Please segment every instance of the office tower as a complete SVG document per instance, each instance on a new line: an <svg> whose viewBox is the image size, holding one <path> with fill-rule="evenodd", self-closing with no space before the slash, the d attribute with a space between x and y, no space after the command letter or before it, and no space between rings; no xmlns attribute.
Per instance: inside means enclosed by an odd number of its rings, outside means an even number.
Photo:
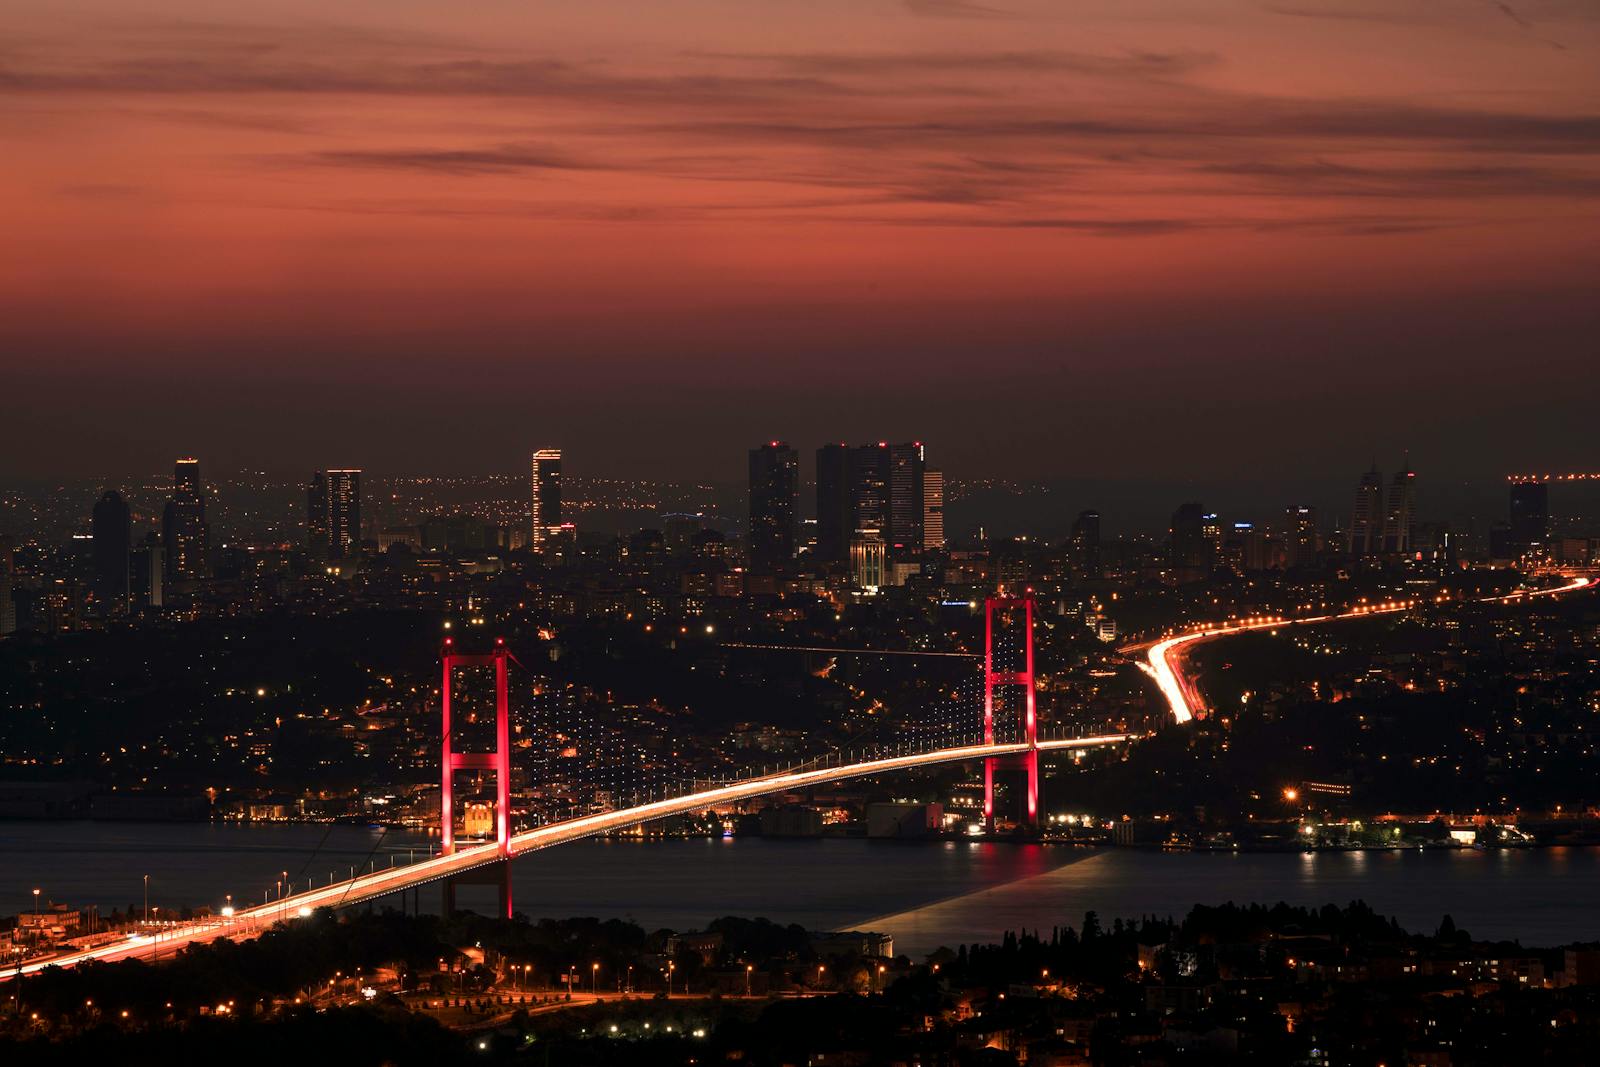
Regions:
<svg viewBox="0 0 1600 1067"><path fill-rule="evenodd" d="M885 540L890 548L901 554L921 552L923 538L925 479L925 449L919 441L890 446L889 519Z"/></svg>
<svg viewBox="0 0 1600 1067"><path fill-rule="evenodd" d="M93 589L98 611L102 616L123 613L127 610L129 593L129 556L131 545L131 520L129 508L121 495L114 490L106 490L94 507L92 518L92 533Z"/></svg>
<svg viewBox="0 0 1600 1067"><path fill-rule="evenodd" d="M1101 517L1099 511L1086 510L1079 513L1072 525L1069 546L1070 563L1075 573L1082 577L1097 578L1101 575L1100 556L1100 533Z"/></svg>
<svg viewBox="0 0 1600 1067"><path fill-rule="evenodd" d="M148 533L141 544L131 550L129 556L129 593L132 607L138 611L160 608L164 605L164 571L165 555L159 538L153 533Z"/></svg>
<svg viewBox="0 0 1600 1067"><path fill-rule="evenodd" d="M534 552L543 553L552 534L562 526L561 485L562 454L560 449L539 449L532 454L530 469L530 497L531 509L530 546Z"/></svg>
<svg viewBox="0 0 1600 1067"><path fill-rule="evenodd" d="M848 559L849 543L855 528L853 517L853 488L851 450L846 444L827 444L816 451L816 477L817 559L826 562L842 562Z"/></svg>
<svg viewBox="0 0 1600 1067"><path fill-rule="evenodd" d="M882 442L875 445L855 446L850 453L850 471L852 487L852 538L857 531L869 530L877 532L881 537L887 534L890 516L891 456L888 443Z"/></svg>
<svg viewBox="0 0 1600 1067"><path fill-rule="evenodd" d="M1528 480L1512 483L1509 492L1509 537L1511 546L1519 550L1546 543L1549 536L1549 525L1548 482Z"/></svg>
<svg viewBox="0 0 1600 1067"><path fill-rule="evenodd" d="M197 459L186 458L178 460L175 466L173 492L164 509L163 528L165 559L164 571L169 580L181 582L206 578L209 534L205 513L205 497Z"/></svg>
<svg viewBox="0 0 1600 1067"><path fill-rule="evenodd" d="M798 489L798 453L786 443L774 441L748 451L750 553L752 565L762 568L771 568L785 563L794 557L796 530L796 504Z"/></svg>
<svg viewBox="0 0 1600 1067"><path fill-rule="evenodd" d="M1379 553L1382 547L1383 486L1381 473L1374 462L1373 467L1363 475L1357 490L1349 535L1349 553L1353 556L1367 556Z"/></svg>
<svg viewBox="0 0 1600 1067"><path fill-rule="evenodd" d="M1252 522L1235 522L1225 544L1227 553L1235 562L1240 571L1256 572L1268 569L1269 557L1267 539L1264 531L1257 529Z"/></svg>
<svg viewBox="0 0 1600 1067"><path fill-rule="evenodd" d="M1172 562L1176 567L1197 568L1208 565L1210 552L1205 535L1205 514L1199 502L1184 502L1172 515L1170 531Z"/></svg>
<svg viewBox="0 0 1600 1067"><path fill-rule="evenodd" d="M1303 505L1292 505L1286 508L1284 538L1285 563L1288 568L1309 567L1315 565L1318 549L1317 517L1315 508Z"/></svg>
<svg viewBox="0 0 1600 1067"><path fill-rule="evenodd" d="M1201 534L1206 546L1208 560L1215 560L1220 557L1223 545L1224 537L1223 529L1219 514L1214 512L1206 512L1201 517Z"/></svg>
<svg viewBox="0 0 1600 1067"><path fill-rule="evenodd" d="M850 543L851 572L853 581L857 587L870 592L875 592L886 584L887 560L886 544L875 530L860 530L854 535Z"/></svg>
<svg viewBox="0 0 1600 1067"><path fill-rule="evenodd" d="M1416 544L1417 517L1416 512L1416 476L1407 462L1402 470L1395 475L1390 486L1383 518L1383 550L1387 553L1410 553Z"/></svg>
<svg viewBox="0 0 1600 1067"><path fill-rule="evenodd" d="M361 539L360 482L361 471L357 469L329 469L315 472L308 488L308 546L313 555L327 559L339 559L358 553Z"/></svg>
<svg viewBox="0 0 1600 1067"><path fill-rule="evenodd" d="M944 510L944 480L941 470L929 468L924 470L923 487L923 550L931 552L942 551L945 545Z"/></svg>

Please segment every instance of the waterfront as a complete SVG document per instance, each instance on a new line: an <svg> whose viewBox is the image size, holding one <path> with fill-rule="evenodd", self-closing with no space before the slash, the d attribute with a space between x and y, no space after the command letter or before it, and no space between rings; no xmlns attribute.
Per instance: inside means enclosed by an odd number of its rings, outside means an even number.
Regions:
<svg viewBox="0 0 1600 1067"><path fill-rule="evenodd" d="M516 908L534 917L592 916L630 918L646 927L694 928L720 915L762 916L815 929L870 927L895 935L897 951L917 956L943 944L995 940L1007 929L1076 925L1092 909L1105 920L1149 914L1180 917L1195 903L1251 902L1317 905L1361 899L1411 929L1432 929L1444 912L1477 937L1516 938L1534 946L1600 938L1600 848L1283 853L1177 853L1127 849L1092 850L969 841L915 844L854 839L776 840L748 838L586 841L524 856L516 862ZM0 893L11 911L28 907L33 887L43 887L45 898L106 912L140 905L144 874L151 874L151 905L163 908L260 900L287 870L292 880L313 877L320 884L370 862L380 867L427 847L427 839L353 826L16 822L0 824ZM462 887L461 903L487 911L493 905L490 889ZM425 911L437 906L437 893L425 888L417 901Z"/></svg>

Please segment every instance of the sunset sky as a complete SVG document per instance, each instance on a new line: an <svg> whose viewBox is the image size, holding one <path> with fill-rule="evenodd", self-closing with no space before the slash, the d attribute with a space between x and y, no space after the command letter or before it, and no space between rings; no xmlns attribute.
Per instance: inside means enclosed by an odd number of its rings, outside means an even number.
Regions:
<svg viewBox="0 0 1600 1067"><path fill-rule="evenodd" d="M976 0L264 1L0 0L0 474L153 470L188 452L216 467L285 470L352 463L377 471L518 470L530 447L563 445L574 472L738 479L749 443L920 437L954 476L1328 475L1409 449L1418 467L1448 478L1600 465L1600 4L1592 0Z"/></svg>

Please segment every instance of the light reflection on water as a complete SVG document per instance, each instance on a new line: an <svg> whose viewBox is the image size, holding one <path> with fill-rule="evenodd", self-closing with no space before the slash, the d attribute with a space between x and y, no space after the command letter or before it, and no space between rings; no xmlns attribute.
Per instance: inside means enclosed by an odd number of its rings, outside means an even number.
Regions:
<svg viewBox="0 0 1600 1067"><path fill-rule="evenodd" d="M628 917L647 927L693 928L721 915L761 916L816 928L872 927L895 935L897 950L917 956L944 944L995 940L1006 930L1080 926L1085 911L1096 910L1103 922L1146 915L1181 917L1193 903L1254 902L1315 906L1361 899L1411 929L1432 931L1445 912L1474 936L1516 938L1534 946L1600 937L1600 849L1562 848L1480 852L1471 850L1293 853L1166 852L1120 849L1098 851L961 841L931 843L744 838L655 841L590 841L534 853L516 861L516 908L534 917ZM286 868L298 879L312 873L319 883L369 860L381 866L425 840L359 827L95 823L0 823L0 914L28 907L35 885L50 899L108 911L139 902L143 873L151 874L152 904L168 907L260 899ZM490 911L492 890L468 886L459 891L462 905ZM438 907L436 888L419 897L424 911Z"/></svg>

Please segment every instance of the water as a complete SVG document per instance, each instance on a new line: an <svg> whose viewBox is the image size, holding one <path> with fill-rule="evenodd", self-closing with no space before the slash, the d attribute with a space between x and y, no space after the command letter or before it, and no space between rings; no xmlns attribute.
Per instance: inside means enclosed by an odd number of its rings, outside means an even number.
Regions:
<svg viewBox="0 0 1600 1067"><path fill-rule="evenodd" d="M1278 902L1315 906L1360 899L1412 930L1432 931L1445 912L1476 937L1517 938L1532 946L1600 938L1600 848L1558 848L1487 852L1199 853L1072 849L979 842L911 843L853 839L777 840L729 839L587 841L526 855L515 864L515 908L535 917L599 916L631 919L648 928L693 928L721 915L760 916L817 929L869 928L893 934L897 951L918 957L941 945L996 940L1004 931L1080 924L1085 911L1095 910L1107 924L1113 917L1182 916L1194 903ZM288 870L292 879L345 877L351 867L407 860L410 848L426 849L426 839L359 827L298 825L47 823L0 823L0 913L29 908L36 885L48 899L109 910L142 903L143 874L151 874L151 904L160 907L260 900ZM463 906L492 909L492 890L467 886L459 892ZM419 901L424 909L437 906L437 892L425 888Z"/></svg>

